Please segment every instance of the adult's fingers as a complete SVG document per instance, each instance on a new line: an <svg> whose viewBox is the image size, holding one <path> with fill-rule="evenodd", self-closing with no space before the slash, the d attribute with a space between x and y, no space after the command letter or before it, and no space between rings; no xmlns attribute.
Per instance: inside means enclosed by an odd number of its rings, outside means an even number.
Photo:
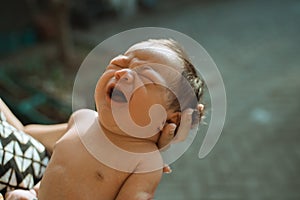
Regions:
<svg viewBox="0 0 300 200"><path fill-rule="evenodd" d="M175 137L173 141L171 142L175 143L184 141L187 137L189 133L189 131L193 128L199 124L197 123L195 123L193 127L192 122L192 117L194 110L192 109L187 109L182 112L182 116L181 123L179 127ZM204 105L202 104L198 104L197 107L199 113L201 113L201 117L203 115L204 107ZM199 120L200 122L200 119Z"/></svg>
<svg viewBox="0 0 300 200"><path fill-rule="evenodd" d="M193 123L191 128L193 129L194 128L197 126L198 126L199 122L201 121L202 117L204 114L204 105L202 104L198 104L197 107L197 109L200 114L199 121L197 123Z"/></svg>
<svg viewBox="0 0 300 200"><path fill-rule="evenodd" d="M181 117L181 122L178 129L175 137L172 142L175 143L184 141L187 137L191 128L192 124L192 119L193 109L187 109L183 111Z"/></svg>
<svg viewBox="0 0 300 200"><path fill-rule="evenodd" d="M167 148L167 147L171 142L174 138L176 126L176 124L172 123L168 124L166 124L163 129L159 139L157 143L159 149L166 148Z"/></svg>
<svg viewBox="0 0 300 200"><path fill-rule="evenodd" d="M165 164L164 163L163 172L164 173L169 174L173 171L172 170L169 165Z"/></svg>

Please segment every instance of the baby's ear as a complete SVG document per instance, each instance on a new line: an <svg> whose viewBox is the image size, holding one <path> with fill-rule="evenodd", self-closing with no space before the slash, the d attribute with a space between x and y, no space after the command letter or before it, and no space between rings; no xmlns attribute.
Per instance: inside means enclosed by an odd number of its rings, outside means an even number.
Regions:
<svg viewBox="0 0 300 200"><path fill-rule="evenodd" d="M177 111L178 112L172 112L168 113L167 122L176 124L178 126L180 124L181 116L181 112Z"/></svg>

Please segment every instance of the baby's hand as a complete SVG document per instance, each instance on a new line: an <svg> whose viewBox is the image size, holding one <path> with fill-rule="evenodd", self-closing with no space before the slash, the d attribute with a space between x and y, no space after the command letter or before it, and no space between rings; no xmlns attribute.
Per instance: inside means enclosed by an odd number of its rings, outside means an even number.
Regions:
<svg viewBox="0 0 300 200"><path fill-rule="evenodd" d="M6 193L5 196L5 200L14 200L18 199L19 200L37 200L36 192L32 189L33 190L26 190L16 189L18 190L14 190Z"/></svg>

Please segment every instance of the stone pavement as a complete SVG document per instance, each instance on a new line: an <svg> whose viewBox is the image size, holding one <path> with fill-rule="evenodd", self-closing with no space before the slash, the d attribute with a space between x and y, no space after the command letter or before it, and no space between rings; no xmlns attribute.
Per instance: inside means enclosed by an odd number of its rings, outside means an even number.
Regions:
<svg viewBox="0 0 300 200"><path fill-rule="evenodd" d="M124 19L104 21L88 33L76 33L77 40L85 40L95 44L114 34L127 29L145 26L154 26L170 28L186 34L199 42L209 53L217 65L223 77L226 89L228 102L226 123L220 139L211 153L205 158L200 160L197 155L207 126L202 125L199 133L194 142L186 153L172 165L173 173L169 175L165 175L157 191L155 199L162 200L225 200L229 199L266 200L300 200L300 106L299 102L300 96L300 0L289 0L283 1L251 0L175 1L168 0L160 3L161 7L157 9L157 13L139 13L138 17Z"/></svg>

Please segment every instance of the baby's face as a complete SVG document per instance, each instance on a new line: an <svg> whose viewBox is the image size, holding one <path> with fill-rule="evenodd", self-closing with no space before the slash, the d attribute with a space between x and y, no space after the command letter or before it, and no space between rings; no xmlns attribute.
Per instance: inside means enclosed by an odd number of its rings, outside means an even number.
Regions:
<svg viewBox="0 0 300 200"><path fill-rule="evenodd" d="M113 132L124 133L116 122L120 121L125 122L130 127L135 125L145 127L151 123L154 126L149 127L153 135L159 132L162 128L169 114L166 108L167 97L166 94L166 87L172 80L178 78L170 71L179 70L182 65L175 52L166 47L148 42L143 42L132 46L122 55L113 58L100 78L97 84L95 92L95 99L100 122L105 128ZM164 113L161 113L160 110L153 114L152 120L149 116L149 110L154 105L160 105L164 108ZM149 136L140 136L144 138Z"/></svg>

